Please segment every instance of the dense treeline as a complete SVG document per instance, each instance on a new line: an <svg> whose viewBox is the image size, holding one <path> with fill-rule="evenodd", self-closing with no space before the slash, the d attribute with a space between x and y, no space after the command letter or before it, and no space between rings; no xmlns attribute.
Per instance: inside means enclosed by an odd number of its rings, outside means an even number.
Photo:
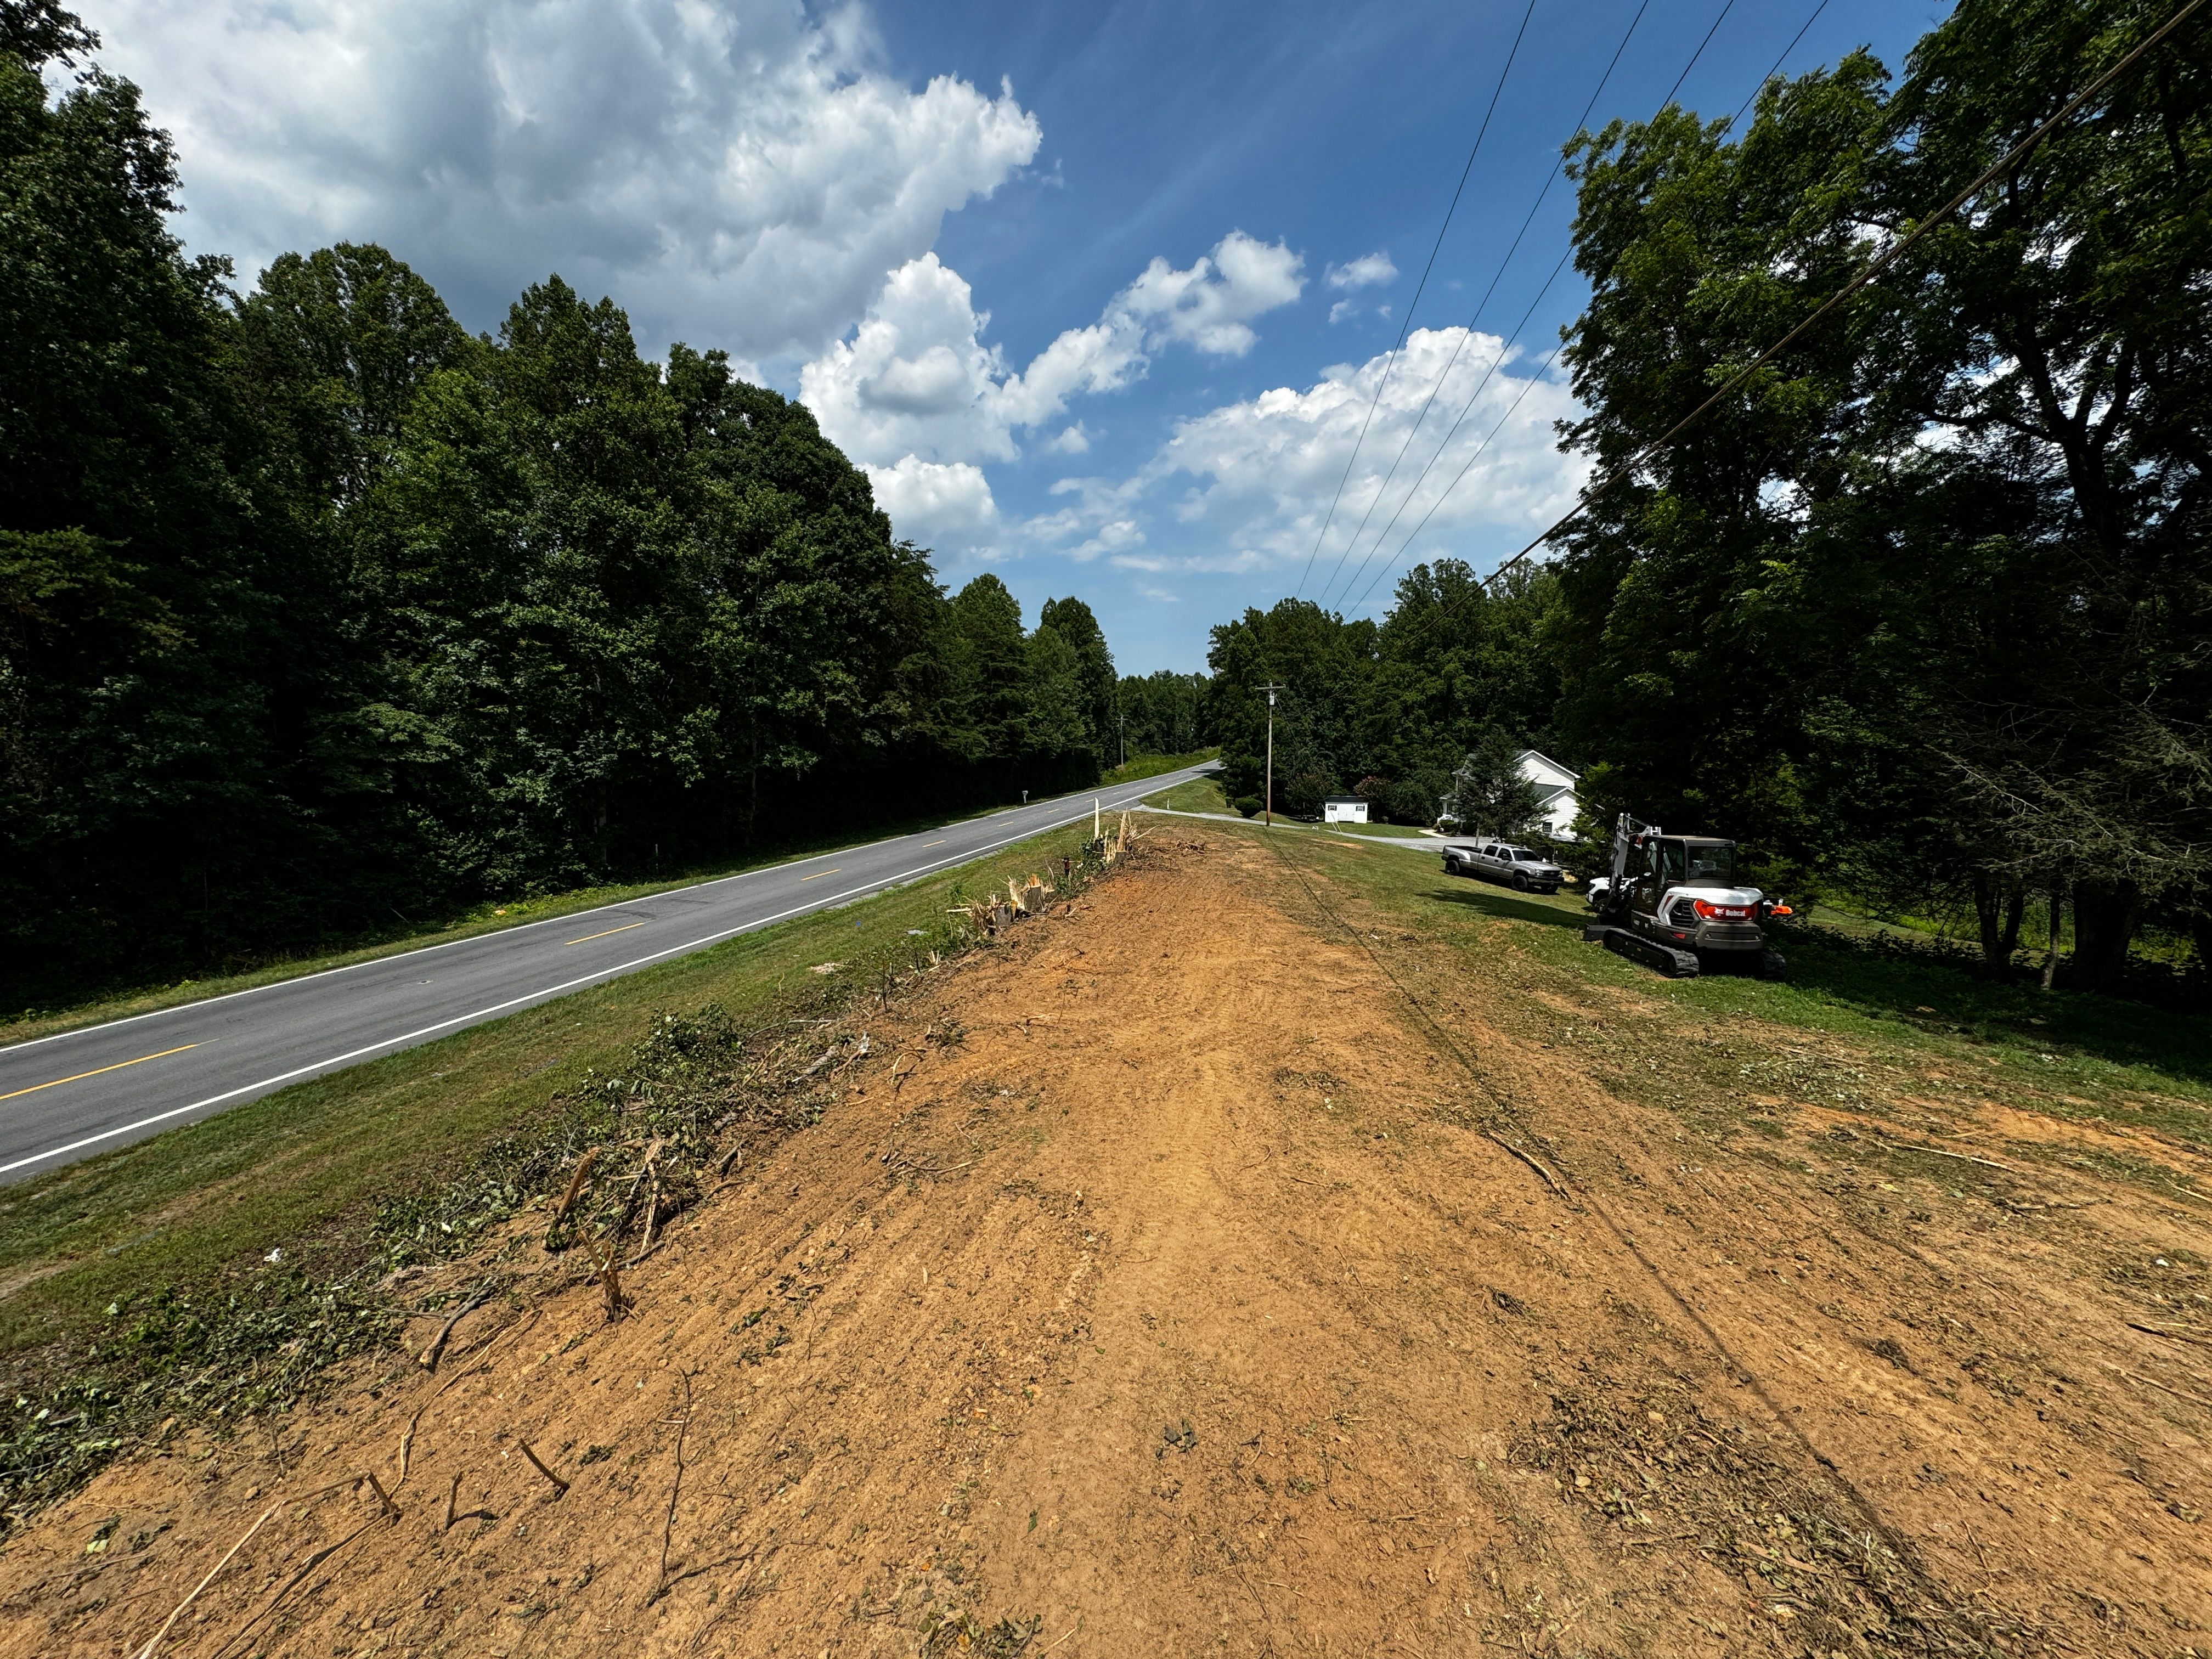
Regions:
<svg viewBox="0 0 2212 1659"><path fill-rule="evenodd" d="M1261 793L1269 681L1282 685L1275 713L1276 810L1317 816L1322 796L1350 790L1372 796L1382 811L1403 823L1425 823L1436 818L1455 770L1489 732L1504 732L1540 750L1552 742L1551 714L1560 693L1557 671L1539 635L1558 598L1557 581L1547 570L1522 574L1486 592L1464 563L1448 560L1416 568L1400 582L1396 605L1382 622L1346 621L1309 601L1288 599L1212 630L1206 730L1223 747L1225 787L1232 799L1256 799Z"/></svg>
<svg viewBox="0 0 2212 1659"><path fill-rule="evenodd" d="M1189 754L1212 744L1206 715L1207 680L1206 675L1161 670L1146 676L1127 676L1120 681L1116 716L1123 758L1142 755L1177 756Z"/></svg>
<svg viewBox="0 0 2212 1659"><path fill-rule="evenodd" d="M2080 981L2110 981L2147 913L2202 928L2212 893L2212 565L2206 561L2212 404L2212 18L2196 17L2178 33L1634 480L1601 496L1563 560L1564 724L1577 735L1597 799L1647 801L1656 816L1705 818L1869 892L1971 894L1992 958L2008 958L2027 893L2057 894L2073 910ZM2172 6L2111 0L1968 0L1917 46L1898 86L1866 55L1768 93L1741 143L1679 111L1582 144L1577 256L1595 295L1567 349L1588 417L1572 440L1608 465L1664 431L1737 363L1798 323L1884 246L1934 211L2173 13Z"/></svg>
<svg viewBox="0 0 2212 1659"><path fill-rule="evenodd" d="M2109 984L2145 920L2197 933L2200 959L2212 957L2212 12L2194 17L2029 155L1645 466L1595 497L1553 567L1493 597L1453 599L1464 571L1416 569L1379 627L1288 603L1215 630L1213 691L1238 788L1253 787L1261 710L1249 688L1271 677L1290 684L1277 730L1277 788L1304 769L1340 788L1371 772L1427 799L1452 752L1492 723L1584 770L1583 797L1596 823L1625 806L1673 826L1741 836L1784 880L1839 886L1890 904L1971 906L1991 962L2010 960L2032 899L2073 915L2077 983ZM1586 417L1565 436L1607 471L1657 438L2172 15L2166 0L1966 0L1917 46L1897 83L1867 54L1765 91L1742 134L1680 109L1577 139L1568 154L1580 190L1574 254L1593 294L1565 348Z"/></svg>
<svg viewBox="0 0 2212 1659"><path fill-rule="evenodd" d="M221 260L186 258L167 228L178 182L168 140L149 124L132 85L85 64L96 41L48 0L0 0L0 1006L113 980L358 937L477 899L670 868L798 834L1091 781L1119 754L1118 678L1097 621L1079 599L1050 601L1032 631L1002 582L987 574L948 597L921 550L896 542L867 484L798 404L732 378L723 354L673 346L664 366L641 359L622 310L549 278L518 299L495 337L467 334L423 279L380 247L347 245L278 259L241 295ZM74 68L54 96L40 71Z"/></svg>

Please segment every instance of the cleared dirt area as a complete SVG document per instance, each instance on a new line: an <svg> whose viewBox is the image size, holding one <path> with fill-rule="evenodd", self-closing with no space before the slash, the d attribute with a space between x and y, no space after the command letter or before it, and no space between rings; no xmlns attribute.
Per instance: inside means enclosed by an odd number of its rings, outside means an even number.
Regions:
<svg viewBox="0 0 2212 1659"><path fill-rule="evenodd" d="M1354 887L1291 867L1246 836L1160 830L1084 903L938 975L884 1013L825 1120L745 1166L621 1282L632 1304L616 1320L574 1254L544 1260L536 1287L463 1320L434 1376L402 1357L354 1375L320 1406L216 1442L183 1435L118 1466L30 1528L0 1560L0 1652L135 1655L210 1571L158 1650L169 1654L1577 1654L2212 1652L2206 1430L2212 1419L2205 1217L2150 1182L2010 1164L2014 1107L1940 1077L1918 1104L1872 1094L1844 1044L1742 1025L1679 1039L1746 1048L1729 1131L1609 1086L1575 1042L1539 1040L1499 1016L1516 948L1500 923L1494 975L1393 927ZM1550 1019L1593 1032L1635 1016L1634 993L1547 989ZM2166 1136L2037 1120L2071 1142L2104 1132L2136 1166L2203 1160Z"/></svg>

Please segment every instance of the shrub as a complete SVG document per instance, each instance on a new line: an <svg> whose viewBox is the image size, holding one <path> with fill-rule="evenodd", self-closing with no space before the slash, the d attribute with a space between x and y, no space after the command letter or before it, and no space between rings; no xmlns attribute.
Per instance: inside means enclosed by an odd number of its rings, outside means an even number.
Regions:
<svg viewBox="0 0 2212 1659"><path fill-rule="evenodd" d="M1287 815L1301 818L1317 820L1322 817L1325 803L1332 790L1332 781L1324 775L1310 771L1299 774L1291 779L1284 787L1281 807Z"/></svg>
<svg viewBox="0 0 2212 1659"><path fill-rule="evenodd" d="M1449 775L1438 769L1423 769L1403 780L1388 786L1382 798L1383 811L1391 822L1423 828L1437 822L1443 798L1451 784Z"/></svg>

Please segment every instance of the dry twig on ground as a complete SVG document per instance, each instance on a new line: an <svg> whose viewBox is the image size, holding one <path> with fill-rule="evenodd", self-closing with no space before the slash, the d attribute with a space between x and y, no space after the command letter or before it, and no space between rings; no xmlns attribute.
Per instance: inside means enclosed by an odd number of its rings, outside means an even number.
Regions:
<svg viewBox="0 0 2212 1659"><path fill-rule="evenodd" d="M1560 1183L1545 1166L1533 1156L1498 1134L1488 1133L1486 1137L1537 1173L1551 1189L1564 1195L1564 1190Z"/></svg>
<svg viewBox="0 0 2212 1659"><path fill-rule="evenodd" d="M459 1308L445 1321L428 1345L418 1357L418 1362L425 1370L434 1371L452 1333L462 1319L489 1298L497 1281L488 1278Z"/></svg>
<svg viewBox="0 0 2212 1659"><path fill-rule="evenodd" d="M161 1627L133 1656L133 1659L153 1659L160 1645L177 1620L261 1528L283 1505L283 1499L270 1505L209 1572L172 1611Z"/></svg>
<svg viewBox="0 0 2212 1659"><path fill-rule="evenodd" d="M260 1612L225 1638L216 1650L216 1659L269 1618L301 1583L337 1553L366 1533L377 1517L373 1517L337 1541L313 1553L276 1594L266 1602Z"/></svg>
<svg viewBox="0 0 2212 1659"><path fill-rule="evenodd" d="M541 1459L527 1440L520 1440L519 1443L525 1456L535 1469L556 1488L556 1499L564 1497L570 1489L572 1483L552 1472Z"/></svg>
<svg viewBox="0 0 2212 1659"><path fill-rule="evenodd" d="M2149 1387L2200 1407L2212 1409L2212 1400L2126 1370L2112 1363L2100 1361L2106 1369L2125 1380L2139 1385Z"/></svg>
<svg viewBox="0 0 2212 1659"><path fill-rule="evenodd" d="M1893 1152L1914 1152L1968 1163L1996 1170L2024 1179L2025 1172L2004 1164L1985 1158L1917 1144L1892 1142L1871 1136L1876 1145Z"/></svg>
<svg viewBox="0 0 2212 1659"><path fill-rule="evenodd" d="M665 1514L656 1585L647 1599L648 1603L665 1593L670 1583L666 1563L684 1472L684 1451L691 1415L691 1384L690 1371L679 1371L684 1394L683 1414L678 1421L678 1434L676 1440L674 1466L670 1493Z"/></svg>
<svg viewBox="0 0 2212 1659"><path fill-rule="evenodd" d="M2203 1334L2147 1324L2134 1321L2127 1321L2129 1328L2144 1333L2185 1343L2212 1347L2212 1338Z"/></svg>
<svg viewBox="0 0 2212 1659"><path fill-rule="evenodd" d="M622 1290L616 1266L618 1240L611 1234L606 1240L605 1257L596 1275L602 1287L606 1322L612 1322L620 1319L629 1303Z"/></svg>
<svg viewBox="0 0 2212 1659"><path fill-rule="evenodd" d="M366 1478L374 1485L374 1477L362 1474L333 1482L296 1499L280 1497L270 1504L216 1565L182 1600L153 1636L132 1655L132 1659L151 1659L177 1620L271 1517L289 1503L309 1504L343 1488L357 1487ZM397 1514L380 1486L376 1489L386 1511Z"/></svg>

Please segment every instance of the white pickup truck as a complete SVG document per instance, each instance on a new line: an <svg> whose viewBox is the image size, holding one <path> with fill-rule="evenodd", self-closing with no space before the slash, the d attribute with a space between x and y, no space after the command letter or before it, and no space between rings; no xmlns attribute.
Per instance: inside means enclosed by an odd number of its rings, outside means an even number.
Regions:
<svg viewBox="0 0 2212 1659"><path fill-rule="evenodd" d="M1444 873L1482 878L1507 884L1517 890L1548 894L1557 893L1563 878L1562 867L1545 855L1518 844L1492 840L1448 842L1442 852Z"/></svg>

